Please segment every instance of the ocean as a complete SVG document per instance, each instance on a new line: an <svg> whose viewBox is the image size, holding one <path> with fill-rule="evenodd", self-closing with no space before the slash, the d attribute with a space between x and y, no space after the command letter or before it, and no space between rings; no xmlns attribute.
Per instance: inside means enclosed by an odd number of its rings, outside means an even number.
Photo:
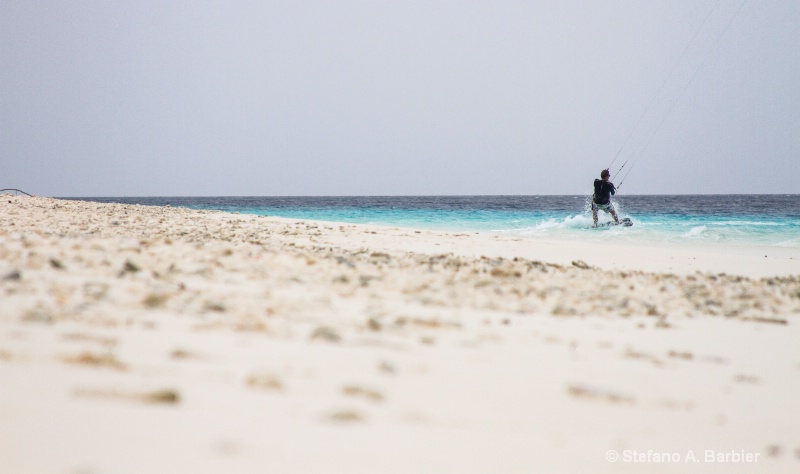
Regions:
<svg viewBox="0 0 800 474"><path fill-rule="evenodd" d="M589 196L438 196L264 197L176 197L70 198L95 201L208 209L236 213L277 216L306 220L317 220L463 232L494 232L530 238L550 238L595 241L605 240L747 246L770 246L800 249L800 195L641 195L617 196L614 201L620 217L629 217L634 223L633 227L613 226L593 228ZM610 215L600 212L600 223L611 221Z"/></svg>

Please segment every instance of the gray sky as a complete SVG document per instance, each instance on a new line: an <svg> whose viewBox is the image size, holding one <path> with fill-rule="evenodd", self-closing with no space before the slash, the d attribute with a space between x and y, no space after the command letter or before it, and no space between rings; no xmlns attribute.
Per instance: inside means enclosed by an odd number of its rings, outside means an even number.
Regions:
<svg viewBox="0 0 800 474"><path fill-rule="evenodd" d="M736 16L742 0L650 1L487 1L388 0L356 1L22 1L0 0L0 185L52 196L509 194L586 194L593 180L625 144L612 172L627 159L637 162L621 191L628 194L712 193L800 193L800 2L795 0L747 1Z"/></svg>

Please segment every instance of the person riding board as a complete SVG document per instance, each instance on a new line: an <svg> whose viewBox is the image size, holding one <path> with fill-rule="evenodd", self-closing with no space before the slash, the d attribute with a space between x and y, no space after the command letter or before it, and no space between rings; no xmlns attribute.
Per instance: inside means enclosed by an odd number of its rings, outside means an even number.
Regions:
<svg viewBox="0 0 800 474"><path fill-rule="evenodd" d="M592 212L594 225L595 229L598 225L598 209L602 210L612 215L616 224L621 224L611 201L611 195L615 195L616 191L614 184L609 181L610 177L610 173L608 169L601 170L601 179L594 179L594 192L592 200Z"/></svg>

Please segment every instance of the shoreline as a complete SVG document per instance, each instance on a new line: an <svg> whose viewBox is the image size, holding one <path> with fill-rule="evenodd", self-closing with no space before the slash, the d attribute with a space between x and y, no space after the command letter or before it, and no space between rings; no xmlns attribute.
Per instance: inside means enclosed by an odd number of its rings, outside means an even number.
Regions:
<svg viewBox="0 0 800 474"><path fill-rule="evenodd" d="M449 252L462 257L477 258L482 257L522 258L568 266L574 261L582 261L592 266L611 271L633 271L687 275L695 273L724 274L761 278L800 275L800 249L776 246L699 243L695 244L651 241L645 242L585 241L522 236L503 232L479 231L454 231L372 224L364 224L282 217L265 215L261 216L220 211L203 211L238 216L250 216L285 225L299 224L333 229L343 227L358 230L357 240L348 240L336 234L328 236L328 242L352 250L363 247L433 254ZM387 236L393 239L388 246L383 241Z"/></svg>
<svg viewBox="0 0 800 474"><path fill-rule="evenodd" d="M633 271L687 275L698 272L702 273L739 275L754 278L800 275L800 249L771 246L699 243L699 244L644 242L588 241L521 236L508 233L447 231L366 224L357 224L266 216L284 224L301 223L320 226L351 226L362 230L364 234L359 242L368 247L381 247L381 238L387 234L398 239L390 246L413 252L442 253L441 247L457 255L474 258L485 256L509 258L517 257L564 265L580 260L604 270ZM336 244L352 248L358 247L340 239L333 239ZM371 231L383 236L370 239Z"/></svg>
<svg viewBox="0 0 800 474"><path fill-rule="evenodd" d="M760 455L756 464L702 463L703 472L794 472L800 465L800 413L795 408L800 379L800 278L795 259L646 247L628 248L623 254L612 244L572 245L568 242L337 223L171 208L9 196L0 206L0 460L12 472L264 472L529 472L638 472L638 463L610 463L605 453L646 452L746 452ZM674 472L692 472L695 464L679 463Z"/></svg>
<svg viewBox="0 0 800 474"><path fill-rule="evenodd" d="M543 210L555 206L559 208L567 203L545 203L541 212L532 210L539 206L538 196L525 202L501 203L489 200L481 203L489 207L477 222L458 197L444 197L440 204L449 209L440 214L424 210L428 206L436 206L437 200L425 201L424 206L416 201L417 197L404 197L409 203L386 201L376 198L321 197L318 203L309 197L265 198L231 198L230 206L223 206L224 201L212 198L176 198L170 205L212 210L217 203L224 212L277 216L288 214L287 219L309 220L339 224L375 225L453 234L482 232L514 238L582 243L607 242L635 246L648 246L668 250L672 248L717 252L725 250L728 254L762 252L760 256L767 255L800 257L800 242L796 238L797 219L780 213L761 215L769 222L760 222L753 207L746 205L735 213L729 212L718 215L693 214L701 208L718 204L706 202L693 204L700 208L685 208L689 214L675 222L668 216L650 215L647 210L655 203L643 202L633 206L642 210L631 229L606 228L599 231L591 229L591 219L587 210L561 214L557 210L552 214ZM133 198L120 200L153 205L166 204L165 198ZM340 214L328 207L338 205L348 209L354 205L353 211ZM505 204L513 207L499 212L495 207ZM322 206L307 209L302 206L318 204ZM693 202L681 202L681 206L692 206ZM357 209L362 203L368 206L362 211ZM298 206L295 214L287 211ZM526 206L531 208L530 212L523 210Z"/></svg>
<svg viewBox="0 0 800 474"><path fill-rule="evenodd" d="M520 257L568 265L574 260L581 260L607 270L640 271L686 275L697 272L706 273L721 273L759 278L782 276L800 275L800 251L799 247L731 242L685 242L644 238L632 241L626 240L623 234L618 239L582 240L574 237L562 238L547 236L526 235L507 230L456 230L407 227L389 224L356 223L244 213L235 211L205 210L167 206L154 207L179 208L194 212L220 213L248 218L265 218L271 221L287 224L300 222L335 228L346 226L361 229L368 238L371 231L394 238L389 247L397 245L409 251L440 253L443 245L460 256L477 257L483 255L508 258ZM366 245L385 246L380 238L360 240ZM68 197L67 201L93 202ZM348 243L339 239L336 243L347 247Z"/></svg>

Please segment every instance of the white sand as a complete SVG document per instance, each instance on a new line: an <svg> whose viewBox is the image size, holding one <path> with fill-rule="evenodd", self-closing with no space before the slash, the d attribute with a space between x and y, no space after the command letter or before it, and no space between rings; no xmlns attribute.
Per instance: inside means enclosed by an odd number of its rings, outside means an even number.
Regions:
<svg viewBox="0 0 800 474"><path fill-rule="evenodd" d="M150 207L115 205L3 196L0 207L0 473L283 472L800 472L800 318L800 257L796 250L625 246L385 228ZM610 449L621 457L617 462L606 461Z"/></svg>

